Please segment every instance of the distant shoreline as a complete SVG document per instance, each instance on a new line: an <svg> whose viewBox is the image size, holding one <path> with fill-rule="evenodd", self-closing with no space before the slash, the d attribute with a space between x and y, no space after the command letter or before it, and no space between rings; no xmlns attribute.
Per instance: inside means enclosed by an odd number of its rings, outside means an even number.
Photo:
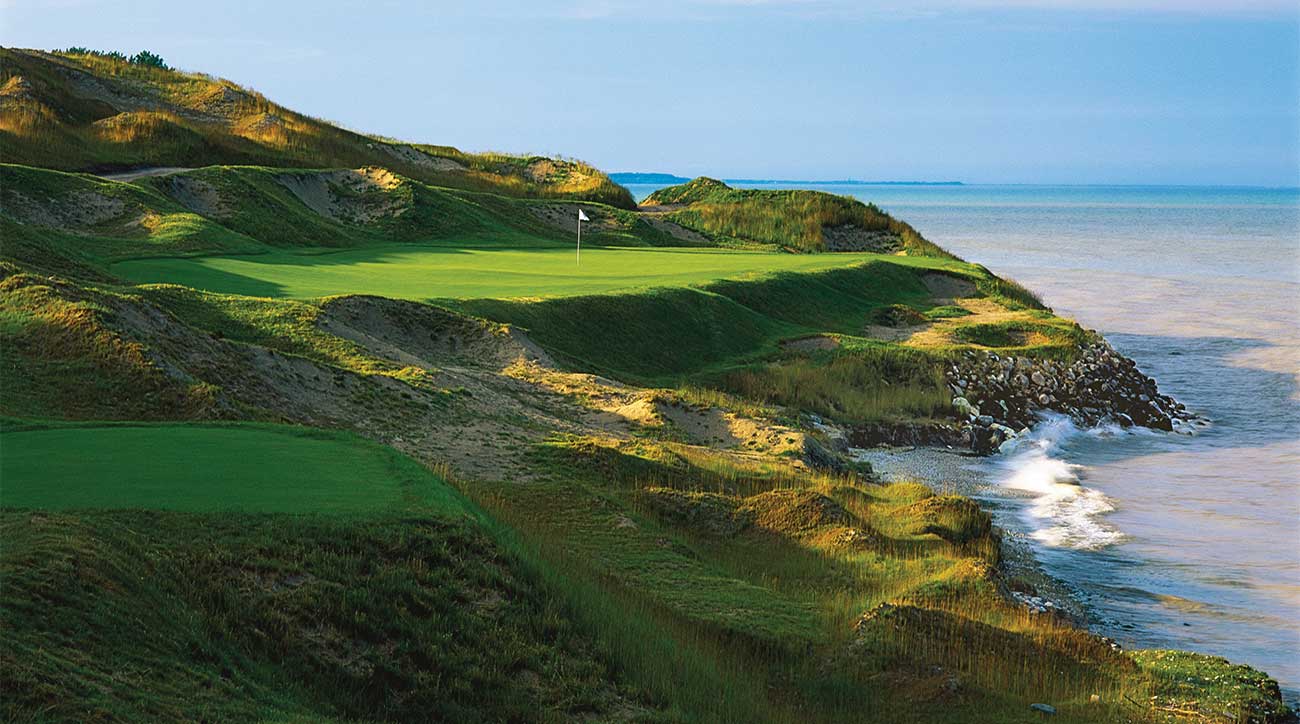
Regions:
<svg viewBox="0 0 1300 724"><path fill-rule="evenodd" d="M957 181L873 181L846 179L842 180L801 180L779 179L751 179L727 178L721 180L730 184L759 185L841 185L882 186L962 186L965 182ZM609 178L618 184L678 184L688 182L693 179L662 173L621 172L609 174Z"/></svg>
<svg viewBox="0 0 1300 724"><path fill-rule="evenodd" d="M736 179L727 178L722 180L728 184L758 186L894 186L917 187L961 187L1046 188L1153 189L1208 190L1239 191L1261 191L1295 193L1300 191L1300 186L1276 185L1228 184L1130 183L1065 183L1053 182L1031 183L995 183L956 181L887 181L843 180ZM607 175L616 183L645 185L660 184L667 186L690 182L690 178L663 173L620 172Z"/></svg>
<svg viewBox="0 0 1300 724"><path fill-rule="evenodd" d="M791 184L806 185L851 185L874 186L963 186L965 182L957 181L876 181L847 179L843 180L796 180L774 179L724 179L726 183L753 185L787 185Z"/></svg>

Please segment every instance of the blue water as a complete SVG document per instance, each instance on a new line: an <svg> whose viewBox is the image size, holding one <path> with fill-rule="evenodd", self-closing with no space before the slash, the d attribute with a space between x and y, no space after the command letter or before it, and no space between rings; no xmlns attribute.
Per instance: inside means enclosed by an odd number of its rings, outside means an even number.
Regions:
<svg viewBox="0 0 1300 724"><path fill-rule="evenodd" d="M1043 426L1018 451L983 464L999 493L1018 504L1010 522L1030 537L1046 570L1076 587L1098 630L1131 647L1170 647L1214 653L1261 668L1277 678L1291 701L1300 700L1300 189L1062 186L815 186L809 188L859 197L907 221L935 243L1034 288L1057 311L1101 332L1159 381L1161 388L1214 422L1197 436L1076 429L1059 421ZM636 187L638 199L654 189Z"/></svg>

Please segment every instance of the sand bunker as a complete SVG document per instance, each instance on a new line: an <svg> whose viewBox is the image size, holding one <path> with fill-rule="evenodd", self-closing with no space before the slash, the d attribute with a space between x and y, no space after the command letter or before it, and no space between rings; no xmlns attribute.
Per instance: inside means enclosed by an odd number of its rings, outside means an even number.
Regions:
<svg viewBox="0 0 1300 724"><path fill-rule="evenodd" d="M409 198L391 193L404 184L404 179L388 170L377 167L366 167L361 169L279 175L276 179L303 203L317 213L337 221L354 224L367 224L399 216L409 210L412 204Z"/></svg>

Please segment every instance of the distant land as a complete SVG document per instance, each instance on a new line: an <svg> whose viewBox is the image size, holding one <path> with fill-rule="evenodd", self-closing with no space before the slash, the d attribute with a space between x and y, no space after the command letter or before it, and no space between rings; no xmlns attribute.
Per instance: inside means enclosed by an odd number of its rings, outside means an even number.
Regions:
<svg viewBox="0 0 1300 724"><path fill-rule="evenodd" d="M769 185L873 185L928 186L961 186L964 182L956 181L875 181L847 179L843 180L801 180L779 179L738 179L728 178L723 180L730 184L753 185L761 184ZM619 184L676 184L688 182L692 179L666 173L621 172L609 174L610 179Z"/></svg>

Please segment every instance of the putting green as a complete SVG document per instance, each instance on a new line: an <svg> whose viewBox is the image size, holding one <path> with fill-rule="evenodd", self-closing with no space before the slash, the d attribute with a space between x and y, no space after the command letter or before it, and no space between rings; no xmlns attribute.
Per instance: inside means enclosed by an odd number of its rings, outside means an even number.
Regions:
<svg viewBox="0 0 1300 724"><path fill-rule="evenodd" d="M742 279L778 272L811 272L843 267L873 259L884 259L912 265L943 266L943 260L861 253L809 254L673 248L595 248L583 251L579 265L572 248L472 248L387 246L314 254L279 252L258 255L136 259L113 264L113 273L138 283L173 283L210 291L254 296L304 298L356 293L408 299L557 297L705 283L719 279Z"/></svg>
<svg viewBox="0 0 1300 724"><path fill-rule="evenodd" d="M0 506L50 509L143 508L204 512L217 511L331 513L368 512L417 506L457 513L465 509L460 495L418 463L386 447L347 434L283 426L247 425L154 425L57 428L0 432Z"/></svg>

